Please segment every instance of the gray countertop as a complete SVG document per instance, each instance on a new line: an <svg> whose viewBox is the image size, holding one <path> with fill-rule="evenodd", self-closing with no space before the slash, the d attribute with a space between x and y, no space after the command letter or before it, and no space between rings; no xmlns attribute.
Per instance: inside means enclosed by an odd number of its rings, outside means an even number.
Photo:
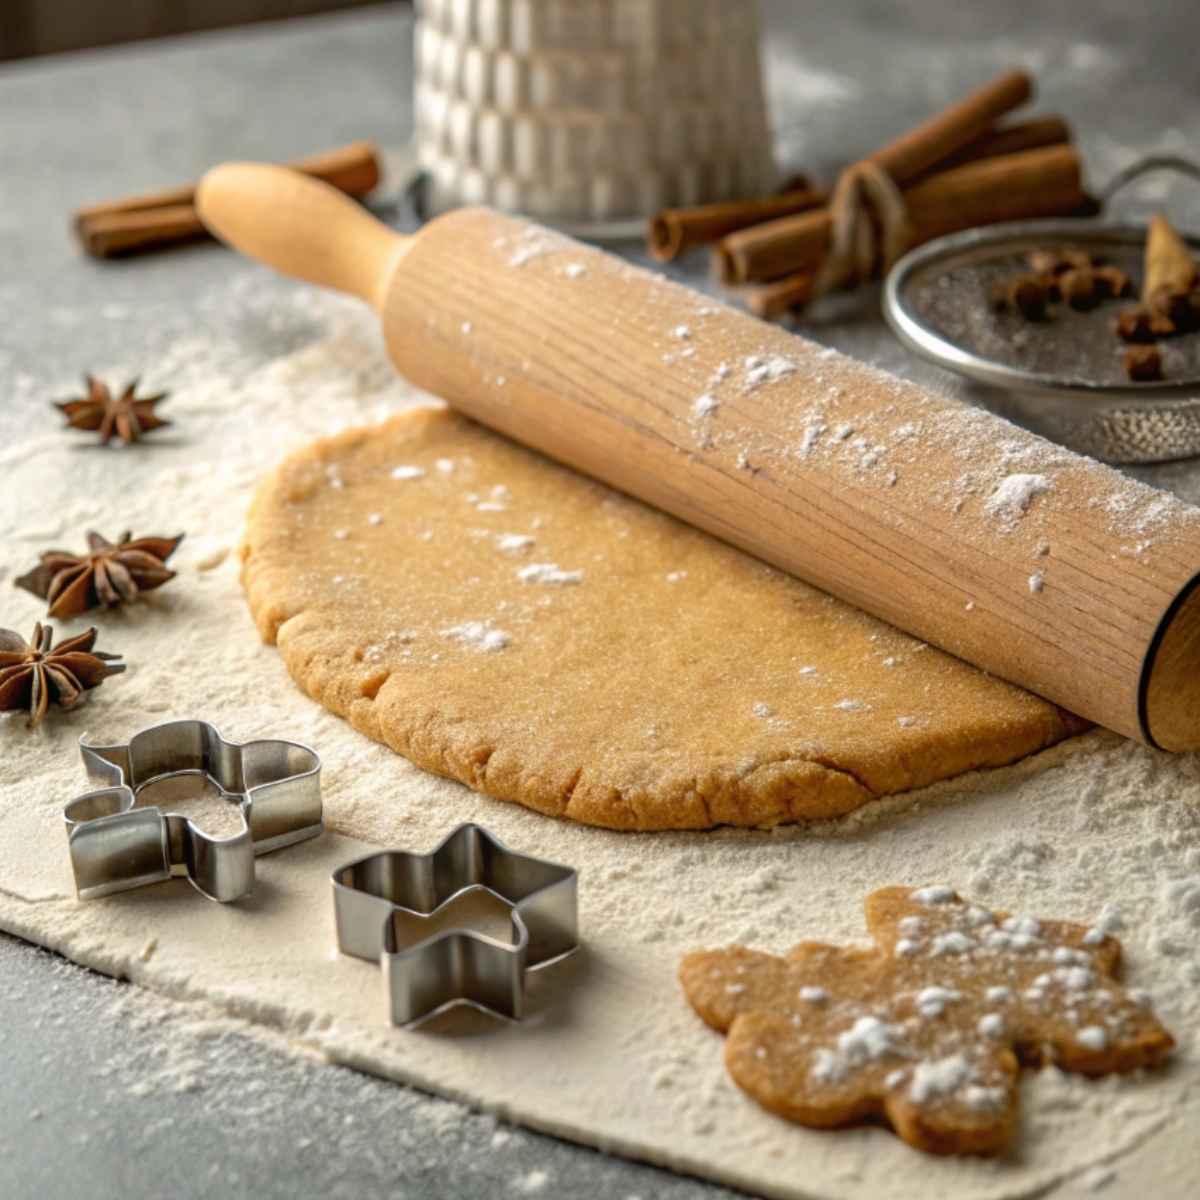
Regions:
<svg viewBox="0 0 1200 1200"><path fill-rule="evenodd" d="M89 1195L93 1200L144 1195L493 1197L524 1189L558 1197L689 1200L731 1193L500 1124L494 1118L232 1034L206 1038L184 1021L175 1029L158 1002L0 934L0 1195L13 1198ZM306 342L304 323L230 327L210 302L231 270L231 257L215 247L197 246L114 266L85 260L67 234L67 213L78 204L194 178L210 163L229 157L287 158L364 137L399 148L411 132L411 19L405 7L390 5L346 15L9 65L0 71L0 433L12 437L23 418L86 368L146 360L201 323L264 361ZM908 5L861 0L818 5L768 0L772 103L788 158L823 175L1007 64L1035 69L1043 86L1039 110L1067 113L1078 130L1096 183L1146 151L1198 154L1200 127L1196 57L1200 12L1192 0L1153 3L926 0ZM814 315L805 332L851 353L946 389L949 378L915 362L885 331L869 288ZM1184 226L1200 227L1200 186L1153 179L1123 203L1122 217L1162 205ZM1137 472L1148 480L1200 500L1200 466L1186 462ZM288 1097L317 1088L326 1098L314 1127L294 1128ZM702 262L679 271L701 283Z"/></svg>

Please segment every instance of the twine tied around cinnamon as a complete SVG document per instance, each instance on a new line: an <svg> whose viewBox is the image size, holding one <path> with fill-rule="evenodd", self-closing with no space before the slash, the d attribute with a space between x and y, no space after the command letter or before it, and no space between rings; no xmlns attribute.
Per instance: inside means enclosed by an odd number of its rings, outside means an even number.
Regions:
<svg viewBox="0 0 1200 1200"><path fill-rule="evenodd" d="M829 204L832 221L830 248L813 282L812 299L874 276L880 266L885 273L911 247L912 227L902 192L890 175L870 159L857 162L842 172L832 192Z"/></svg>

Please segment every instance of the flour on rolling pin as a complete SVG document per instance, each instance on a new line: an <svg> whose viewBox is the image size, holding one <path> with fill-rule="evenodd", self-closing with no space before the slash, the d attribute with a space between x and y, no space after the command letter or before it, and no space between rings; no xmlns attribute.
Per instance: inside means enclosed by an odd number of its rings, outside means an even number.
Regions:
<svg viewBox="0 0 1200 1200"><path fill-rule="evenodd" d="M234 164L211 173L201 188L201 212L222 236L288 272L358 294L378 308L392 361L411 381L500 432L681 518L921 638L1112 729L1174 749L1200 748L1200 591L1192 590L1200 565L1200 511L1006 422L786 333L571 239L484 209L461 209L432 221L413 239L401 239L319 185L271 168Z"/></svg>
<svg viewBox="0 0 1200 1200"><path fill-rule="evenodd" d="M1200 568L1200 511L996 418L729 310L695 293L556 234L477 210L450 215L426 230L401 265L384 320L393 357L415 382L512 437L669 511L915 634L1102 723L1137 736L1143 661L1163 615ZM1181 732L1166 717L1159 743L1184 745L1200 736L1200 723L1187 716ZM1187 690L1164 703L1187 705ZM573 278L563 272L567 263L584 269ZM417 342L441 348L418 356Z"/></svg>

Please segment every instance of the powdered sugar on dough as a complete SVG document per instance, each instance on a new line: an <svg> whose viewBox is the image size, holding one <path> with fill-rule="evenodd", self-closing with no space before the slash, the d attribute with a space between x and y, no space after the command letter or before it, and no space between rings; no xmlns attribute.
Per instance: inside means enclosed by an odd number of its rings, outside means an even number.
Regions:
<svg viewBox="0 0 1200 1200"><path fill-rule="evenodd" d="M22 569L43 540L21 537L36 529L73 544L86 527L187 528L174 584L116 617L101 617L102 647L125 652L131 669L31 736L19 720L0 719L0 926L97 968L183 1002L200 1002L325 1057L457 1098L549 1132L777 1197L999 1200L1053 1193L1056 1182L1110 1181L1108 1195L1131 1191L1148 1170L1175 1181L1196 1178L1200 948L1194 899L1200 868L1200 759L1161 755L1096 732L1009 769L874 803L832 827L638 836L559 822L426 774L298 692L274 648L261 644L245 609L234 549L255 482L285 454L321 436L376 421L421 399L395 380L379 350L372 317L304 288L286 313L242 284L212 302L324 332L322 340L265 366L242 360L237 343L182 339L146 386L174 386L175 438L119 456L80 453L65 434L39 435L37 455L9 457L0 510L3 568ZM1121 920L1128 975L1183 1044L1166 1074L1095 1083L1049 1070L1027 1073L1022 1093L1030 1131L1017 1158L992 1163L920 1157L877 1128L829 1134L797 1128L760 1110L728 1081L717 1040L680 997L674 971L686 951L738 941L780 952L806 936L834 942L861 936L861 895L874 886L942 881L996 906L1106 925ZM473 1037L401 1034L385 1023L378 968L333 954L328 872L376 845L429 849L456 823L479 820L513 847L578 866L585 954L537 976L533 1018L520 1027L469 1024ZM265 904L208 905L181 881L84 904L75 902L62 837L61 803L83 784L76 742L85 730L119 741L144 724L184 714L208 717L233 739L284 735L321 750L328 835L257 862ZM0 445L22 447L44 397L68 393L72 379L48 375L0 410ZM499 655L479 654L432 637L422 653L461 654L484 666L522 651L522 629L500 616L514 643ZM5 624L28 630L43 608L32 596L9 588ZM404 504L420 488L455 485L466 465L389 486ZM601 566L582 563L589 575L582 588L525 590L555 605L588 593ZM806 705L822 680L798 661L785 683ZM549 513L538 544L549 560L573 565L558 539ZM671 595L698 584L693 564L676 558L664 571L688 571ZM509 574L518 563L484 539L479 548ZM369 572L352 564L340 586L368 589ZM776 698L755 692L743 709L747 725L762 726L751 705ZM98 367L124 378L139 364L119 360ZM524 530L508 516L496 517L495 534ZM818 704L845 697L835 678Z"/></svg>
<svg viewBox="0 0 1200 1200"><path fill-rule="evenodd" d="M555 586L575 585L583 582L583 570L565 570L553 563L532 563L517 570L517 576L522 582Z"/></svg>
<svg viewBox="0 0 1200 1200"><path fill-rule="evenodd" d="M509 645L512 636L501 630L491 629L485 621L471 621L442 630L442 635L482 651L490 652L500 650Z"/></svg>

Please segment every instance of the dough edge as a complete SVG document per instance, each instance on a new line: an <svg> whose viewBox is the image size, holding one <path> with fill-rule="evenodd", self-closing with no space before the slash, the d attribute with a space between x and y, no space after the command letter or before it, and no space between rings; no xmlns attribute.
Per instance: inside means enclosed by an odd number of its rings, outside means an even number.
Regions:
<svg viewBox="0 0 1200 1200"><path fill-rule="evenodd" d="M274 575L279 565L263 562L255 547L257 523L287 503L287 474L303 464L321 463L391 429L431 423L445 417L447 409L429 406L409 409L377 425L357 427L320 438L288 456L260 482L248 512L241 549L241 582L261 640L279 649L287 671L303 692L365 735L385 745L423 769L457 781L485 795L552 816L617 831L658 832L713 829L724 826L767 829L786 824L815 824L843 817L871 803L977 771L1009 766L1091 727L1084 721L1047 703L1046 720L1022 729L1017 739L994 730L991 737L967 737L939 767L917 772L899 788L872 788L837 762L805 756L762 758L747 770L717 765L707 772L663 775L653 782L629 786L581 763L566 765L547 756L531 759L469 735L457 724L433 718L412 729L410 715L389 705L388 683L368 694L344 672L344 648L314 630L319 614L281 600Z"/></svg>

